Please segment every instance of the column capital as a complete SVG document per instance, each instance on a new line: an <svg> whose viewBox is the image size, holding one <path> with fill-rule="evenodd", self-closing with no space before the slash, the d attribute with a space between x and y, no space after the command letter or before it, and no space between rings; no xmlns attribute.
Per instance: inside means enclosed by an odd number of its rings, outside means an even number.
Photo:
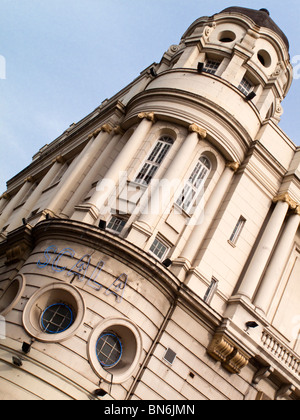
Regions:
<svg viewBox="0 0 300 420"><path fill-rule="evenodd" d="M63 156L60 155L58 156L54 159L53 160L52 162L53 164L56 163L64 164L65 162L65 160Z"/></svg>
<svg viewBox="0 0 300 420"><path fill-rule="evenodd" d="M153 123L155 123L156 119L155 115L152 111L151 113L144 112L140 113L138 115L139 120L140 119L147 119Z"/></svg>
<svg viewBox="0 0 300 420"><path fill-rule="evenodd" d="M241 165L237 162L227 162L226 165L227 168L229 168L235 173L239 170L240 166Z"/></svg>
<svg viewBox="0 0 300 420"><path fill-rule="evenodd" d="M300 215L300 205L297 205L296 209L294 210L294 214L299 215Z"/></svg>
<svg viewBox="0 0 300 420"><path fill-rule="evenodd" d="M31 183L35 182L34 181L34 178L31 176L30 176L26 178L25 177L24 184L28 182Z"/></svg>
<svg viewBox="0 0 300 420"><path fill-rule="evenodd" d="M288 204L290 208L290 209L295 210L297 209L298 205L290 196L288 193L283 193L278 195L273 199L273 201L274 203L283 202Z"/></svg>
<svg viewBox="0 0 300 420"><path fill-rule="evenodd" d="M113 131L115 135L124 135L125 132L120 125L118 126L116 126L113 130Z"/></svg>
<svg viewBox="0 0 300 420"><path fill-rule="evenodd" d="M194 123L189 126L189 132L192 133L194 132L198 134L201 138L201 139L205 139L207 136L207 131L196 124Z"/></svg>
<svg viewBox="0 0 300 420"><path fill-rule="evenodd" d="M105 124L103 125L88 136L88 140L89 140L98 136L101 132L105 132L109 134L113 131L113 127L109 124Z"/></svg>
<svg viewBox="0 0 300 420"><path fill-rule="evenodd" d="M6 192L4 193L0 196L0 200L1 199L9 200L10 198L10 194Z"/></svg>

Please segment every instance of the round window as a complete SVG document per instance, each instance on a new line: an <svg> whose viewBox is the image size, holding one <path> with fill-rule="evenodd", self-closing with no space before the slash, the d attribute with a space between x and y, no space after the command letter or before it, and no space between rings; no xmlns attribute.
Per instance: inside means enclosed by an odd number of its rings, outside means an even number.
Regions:
<svg viewBox="0 0 300 420"><path fill-rule="evenodd" d="M109 333L103 333L99 338L96 345L96 351L97 357L101 365L105 368L111 368L115 366L120 362L122 355L122 345L120 340L115 334Z"/></svg>
<svg viewBox="0 0 300 420"><path fill-rule="evenodd" d="M23 324L25 329L28 333L39 341L51 343L62 342L72 337L83 322L85 311L85 306L83 298L77 288L65 283L52 283L47 286L37 291L29 300L23 312Z"/></svg>
<svg viewBox="0 0 300 420"><path fill-rule="evenodd" d="M142 356L142 339L138 328L133 322L127 319L115 318L107 318L100 323L93 331L90 336L88 344L88 353L89 361L94 371L100 378L109 383L113 383L120 384L127 381L138 367Z"/></svg>
<svg viewBox="0 0 300 420"><path fill-rule="evenodd" d="M0 297L0 315L5 316L16 306L22 297L26 284L25 277L22 275L17 275L12 282L8 284L8 285Z"/></svg>
<svg viewBox="0 0 300 420"><path fill-rule="evenodd" d="M73 312L70 307L66 305L61 303L57 303L50 306L46 308L41 317L41 325L44 332L48 334L58 334L63 332L67 330L73 323L74 315L73 317Z"/></svg>

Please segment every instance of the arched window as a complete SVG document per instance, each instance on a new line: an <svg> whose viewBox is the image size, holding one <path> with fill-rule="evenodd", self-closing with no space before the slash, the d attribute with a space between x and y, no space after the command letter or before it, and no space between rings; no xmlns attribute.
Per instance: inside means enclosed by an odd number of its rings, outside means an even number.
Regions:
<svg viewBox="0 0 300 420"><path fill-rule="evenodd" d="M136 178L135 182L146 185L149 185L157 171L167 154L174 142L174 140L167 136L162 136L158 141L154 148L147 159L139 173Z"/></svg>
<svg viewBox="0 0 300 420"><path fill-rule="evenodd" d="M208 158L202 156L197 163L194 169L185 185L176 203L179 206L185 211L189 213L194 205L198 197L202 187L204 184L211 170L211 164Z"/></svg>

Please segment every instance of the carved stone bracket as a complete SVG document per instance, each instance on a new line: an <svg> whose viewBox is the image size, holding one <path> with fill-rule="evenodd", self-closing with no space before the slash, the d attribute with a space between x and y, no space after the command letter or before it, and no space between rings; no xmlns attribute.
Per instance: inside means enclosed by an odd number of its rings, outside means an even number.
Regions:
<svg viewBox="0 0 300 420"><path fill-rule="evenodd" d="M223 333L217 333L214 337L210 345L207 350L208 354L216 360L221 362L224 368L231 373L235 374L239 374L243 368L247 366L250 357L238 346Z"/></svg>

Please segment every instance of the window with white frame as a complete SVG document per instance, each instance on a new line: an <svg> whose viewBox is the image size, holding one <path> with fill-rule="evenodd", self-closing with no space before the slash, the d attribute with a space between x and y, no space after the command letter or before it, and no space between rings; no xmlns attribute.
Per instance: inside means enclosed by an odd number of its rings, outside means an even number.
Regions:
<svg viewBox="0 0 300 420"><path fill-rule="evenodd" d="M248 78L244 77L238 87L238 88L243 94L247 96L253 90L254 86L254 85Z"/></svg>
<svg viewBox="0 0 300 420"><path fill-rule="evenodd" d="M239 238L246 223L246 219L242 216L241 216L238 221L235 227L229 240L230 244L235 245L236 245Z"/></svg>
<svg viewBox="0 0 300 420"><path fill-rule="evenodd" d="M211 170L211 164L208 158L202 156L197 163L191 175L185 185L176 203L179 206L188 213L190 212L195 202L198 197L205 182Z"/></svg>
<svg viewBox="0 0 300 420"><path fill-rule="evenodd" d="M157 143L144 164L136 178L135 182L146 185L149 185L151 181L155 175L157 171L170 149L174 142L174 140L167 136L162 136Z"/></svg>
<svg viewBox="0 0 300 420"><path fill-rule="evenodd" d="M107 229L112 231L116 233L121 233L127 222L128 221L124 218L119 217L117 216L113 216L110 220L107 226Z"/></svg>
<svg viewBox="0 0 300 420"><path fill-rule="evenodd" d="M206 61L203 70L206 73L212 74L216 74L217 71L220 65L220 61L215 60L211 60L209 59L207 60Z"/></svg>
<svg viewBox="0 0 300 420"><path fill-rule="evenodd" d="M170 248L157 237L156 237L153 243L150 248L149 252L155 256L155 257L161 261L165 258Z"/></svg>

